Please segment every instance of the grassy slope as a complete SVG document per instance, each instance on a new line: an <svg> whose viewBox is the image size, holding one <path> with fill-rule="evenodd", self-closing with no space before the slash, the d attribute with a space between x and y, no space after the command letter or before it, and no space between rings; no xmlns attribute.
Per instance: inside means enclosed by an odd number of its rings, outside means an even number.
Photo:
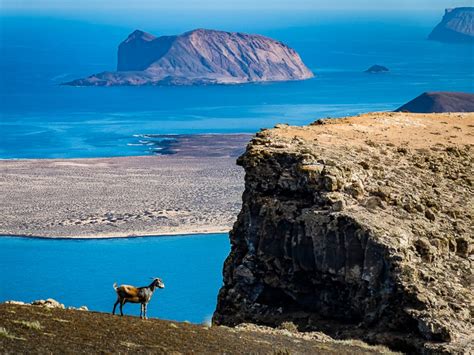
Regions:
<svg viewBox="0 0 474 355"><path fill-rule="evenodd" d="M347 354L386 353L383 348L370 347L362 343L338 342L322 342L289 336L239 330L223 327L212 327L153 319L144 321L136 317L121 317L103 313L56 309L51 309L35 306L24 306L0 304L0 353L38 353L115 352L192 353L204 353L208 354L219 353L233 354L250 353L281 354L320 353Z"/></svg>

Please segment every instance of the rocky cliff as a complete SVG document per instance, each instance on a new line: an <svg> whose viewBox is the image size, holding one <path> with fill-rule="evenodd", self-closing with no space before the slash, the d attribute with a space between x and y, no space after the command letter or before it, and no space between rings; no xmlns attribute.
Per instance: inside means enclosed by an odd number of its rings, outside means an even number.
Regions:
<svg viewBox="0 0 474 355"><path fill-rule="evenodd" d="M300 57L293 49L282 43L263 36L201 29L197 29L178 36L167 36L157 37L139 30L135 31L119 46L117 72L105 72L93 75L87 78L75 80L65 84L77 86L147 85L180 85L203 84L233 84L266 81L279 81L307 79L313 77L311 71L305 66Z"/></svg>
<svg viewBox="0 0 474 355"><path fill-rule="evenodd" d="M455 112L474 112L474 94L454 92L426 92L422 94L396 110L397 111L404 112L402 111L417 113L432 113Z"/></svg>
<svg viewBox="0 0 474 355"><path fill-rule="evenodd" d="M307 127L278 126L258 133L238 162L246 171L242 209L230 235L232 248L224 266L224 285L220 291L213 321L218 324L232 325L248 322L275 326L285 321L293 321L302 331L319 330L339 338L358 337L369 342L386 344L397 350L424 352L462 352L472 350L473 331L470 305L473 299L472 284L472 261L474 197L473 184L474 114L419 115L402 113L376 113L349 118L318 121Z"/></svg>
<svg viewBox="0 0 474 355"><path fill-rule="evenodd" d="M444 42L459 42L474 43L474 7L459 7L461 8L446 9L445 14L442 20L433 30L429 36L429 39Z"/></svg>

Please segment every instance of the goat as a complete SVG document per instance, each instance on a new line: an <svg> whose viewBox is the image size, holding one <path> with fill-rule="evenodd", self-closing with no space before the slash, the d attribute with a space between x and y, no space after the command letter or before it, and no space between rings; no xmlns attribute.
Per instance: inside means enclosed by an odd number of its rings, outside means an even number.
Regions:
<svg viewBox="0 0 474 355"><path fill-rule="evenodd" d="M117 287L117 283L114 283L113 286L118 296L113 308L112 314L115 315L116 306L120 303L120 313L123 317L123 305L128 302L131 303L141 303L140 314L140 318L147 319L146 315L147 309L147 305L151 298L156 288L162 288L166 287L160 278L152 278L153 282L149 286L143 287L136 287L128 285L122 285Z"/></svg>

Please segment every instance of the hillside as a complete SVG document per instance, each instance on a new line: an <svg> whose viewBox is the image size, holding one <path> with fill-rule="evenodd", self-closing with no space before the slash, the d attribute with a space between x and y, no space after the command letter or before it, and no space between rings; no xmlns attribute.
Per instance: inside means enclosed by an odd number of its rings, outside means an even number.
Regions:
<svg viewBox="0 0 474 355"><path fill-rule="evenodd" d="M5 304L0 304L0 353L7 353L122 353L135 353L139 352L163 354L241 354L245 353L262 354L303 354L316 353L339 354L386 354L391 352L381 347L371 347L358 341L337 342L321 334L314 334L305 338L289 331L277 331L251 326L234 329L226 327L212 327L154 319L144 320L128 316L121 317L108 314L74 310Z"/></svg>
<svg viewBox="0 0 474 355"><path fill-rule="evenodd" d="M433 113L456 112L474 112L474 94L454 92L426 92L395 110L401 112L424 113Z"/></svg>
<svg viewBox="0 0 474 355"><path fill-rule="evenodd" d="M366 341L385 344L402 351L432 353L460 353L472 351L474 330L470 308L474 296L472 289L472 270L474 215L474 114L436 114L373 113L348 118L323 120L304 127L282 125L259 132L238 162L246 171L242 210L230 234L232 250L224 265L224 285L220 292L214 320L217 324L233 325L243 322L276 325L284 321L292 321L302 330L322 331L336 337L357 337Z"/></svg>
<svg viewBox="0 0 474 355"><path fill-rule="evenodd" d="M65 84L74 86L157 85L191 85L214 84L232 84L253 82L299 80L311 78L313 74L304 64L296 51L281 42L263 36L203 29L197 29L180 35L156 37L150 34L137 30L130 34L119 46L117 72L105 72L93 75L87 78L75 80Z"/></svg>

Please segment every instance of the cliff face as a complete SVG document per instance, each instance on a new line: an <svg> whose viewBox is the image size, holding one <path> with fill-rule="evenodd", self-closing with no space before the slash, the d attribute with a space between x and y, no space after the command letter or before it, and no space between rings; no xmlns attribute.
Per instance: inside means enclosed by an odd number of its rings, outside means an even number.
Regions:
<svg viewBox="0 0 474 355"><path fill-rule="evenodd" d="M474 94L453 92L427 92L422 94L396 110L402 112L404 111L418 113L432 113L455 112L474 112Z"/></svg>
<svg viewBox="0 0 474 355"><path fill-rule="evenodd" d="M474 43L474 7L459 7L461 8L447 9L445 10L445 14L442 20L433 30L429 36L429 39L444 42L461 42Z"/></svg>
<svg viewBox="0 0 474 355"><path fill-rule="evenodd" d="M197 29L178 36L170 36L156 37L138 30L134 32L119 46L117 72L105 72L93 75L87 78L73 81L67 85L91 85L100 86L123 85L177 85L200 84L228 84L269 81L301 80L313 77L312 73L304 64L299 56L294 50L282 43L262 36L201 29Z"/></svg>
<svg viewBox="0 0 474 355"><path fill-rule="evenodd" d="M275 326L284 321L293 321L302 330L320 330L337 337L358 337L370 342L383 343L402 350L455 352L471 346L473 331L469 306L473 296L470 286L473 220L473 114L439 115L412 115L397 113L379 113L344 119L319 121L308 127L281 126L258 133L238 162L245 168L246 174L242 209L230 235L232 248L224 266L224 285L220 292L214 322L218 324L234 325L242 322L253 322Z"/></svg>

